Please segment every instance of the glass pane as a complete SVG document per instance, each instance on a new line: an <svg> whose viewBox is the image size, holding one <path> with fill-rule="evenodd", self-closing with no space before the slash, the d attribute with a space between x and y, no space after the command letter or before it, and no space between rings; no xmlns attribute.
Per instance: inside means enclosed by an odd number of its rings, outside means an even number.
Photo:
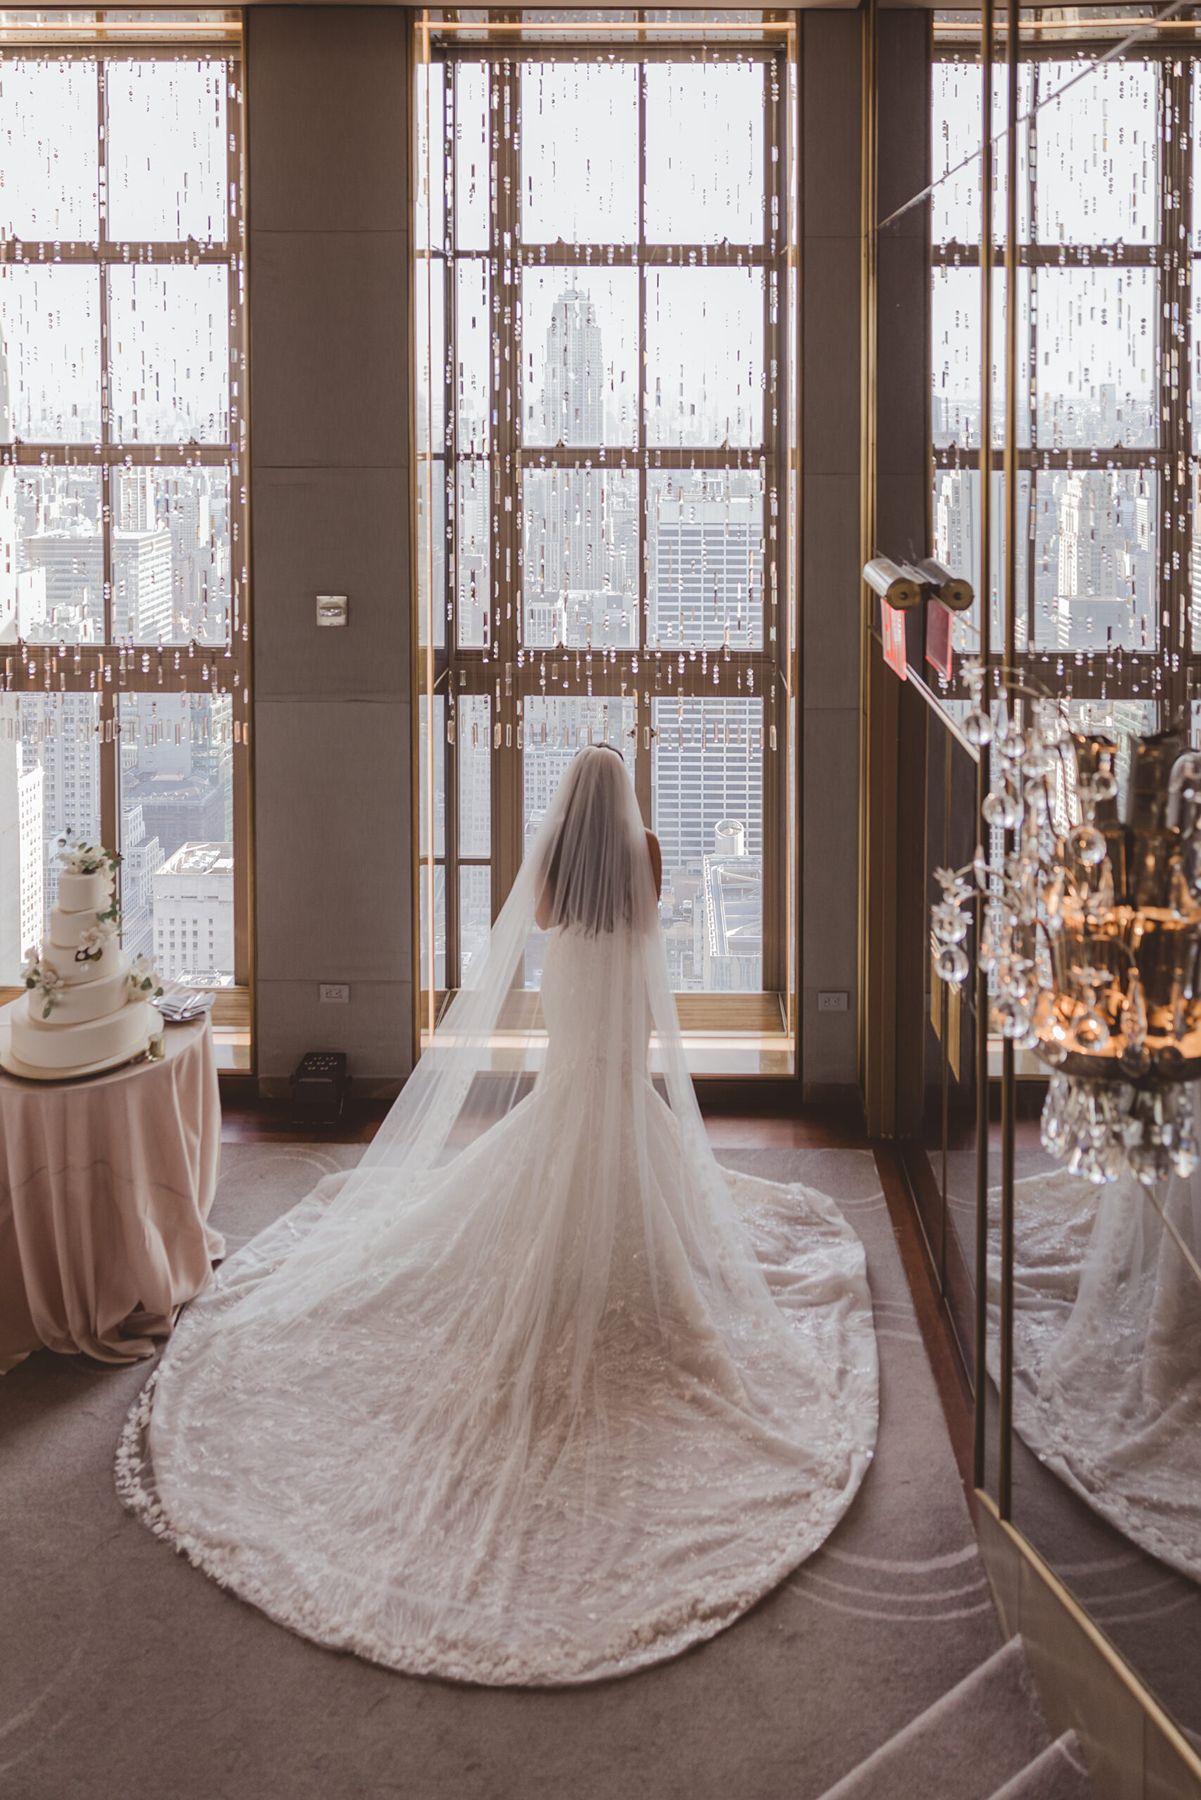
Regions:
<svg viewBox="0 0 1201 1800"><path fill-rule="evenodd" d="M0 61L0 160L5 174L0 194L0 236L27 240L95 242L99 230L98 179L98 97L95 65L85 59L49 61L14 56Z"/></svg>
<svg viewBox="0 0 1201 1800"><path fill-rule="evenodd" d="M764 67L756 62L672 63L649 63L644 70L646 101L646 238L650 243L761 244L764 240Z"/></svg>
<svg viewBox="0 0 1201 1800"><path fill-rule="evenodd" d="M221 266L202 265L193 267L117 267L109 270L113 411L112 431L117 442L229 442L229 302L227 270Z"/></svg>
<svg viewBox="0 0 1201 1800"><path fill-rule="evenodd" d="M416 347L415 385L416 389L415 427L417 451L439 453L445 448L447 431L446 411L445 264L437 258L418 262L415 283Z"/></svg>
<svg viewBox="0 0 1201 1800"><path fill-rule="evenodd" d="M492 332L489 266L483 258L460 260L456 266L455 382L457 447L460 454L485 452L489 443L492 405Z"/></svg>
<svg viewBox="0 0 1201 1800"><path fill-rule="evenodd" d="M454 70L454 161L456 246L461 249L484 249L488 245L490 210L491 142L492 135L489 114L489 74L486 65L460 62Z"/></svg>
<svg viewBox="0 0 1201 1800"><path fill-rule="evenodd" d="M981 218L980 165L982 74L977 63L957 61L936 61L931 68L931 165L934 188L931 198L931 242L937 244L956 242L964 245L979 243Z"/></svg>
<svg viewBox="0 0 1201 1800"><path fill-rule="evenodd" d="M525 471L523 478L523 641L527 647L602 645L629 647L637 644L638 566L638 476L634 471L592 470Z"/></svg>
<svg viewBox="0 0 1201 1800"><path fill-rule="evenodd" d="M113 240L224 242L228 234L227 217L229 127L226 104L228 72L223 61L140 60L107 64L107 229Z"/></svg>
<svg viewBox="0 0 1201 1800"><path fill-rule="evenodd" d="M1038 271L1030 293L1036 339L1038 441L1043 447L1142 445L1155 443L1157 435L1157 335L1155 325L1158 285L1155 271L1146 269L1053 268Z"/></svg>
<svg viewBox="0 0 1201 1800"><path fill-rule="evenodd" d="M688 269L668 268L647 273L647 437L652 445L756 445L763 437L763 387L764 290L762 270L731 268Z"/></svg>
<svg viewBox="0 0 1201 1800"><path fill-rule="evenodd" d="M129 467L114 472L113 561L113 636L116 641L223 644L228 640L231 587L229 475L224 468L164 468Z"/></svg>
<svg viewBox="0 0 1201 1800"><path fill-rule="evenodd" d="M969 267L936 268L932 273L931 314L932 430L935 447L980 448L981 341L980 309L981 277L978 269ZM1004 370L1007 314L1004 271L995 271L993 281L993 446L1003 444L1005 423L1005 391ZM1029 340L1023 326L1029 318L1030 271L1018 270L1019 317L1018 330L1018 444L1030 445L1029 408L1023 397L1029 392Z"/></svg>
<svg viewBox="0 0 1201 1800"><path fill-rule="evenodd" d="M486 949L491 928L491 869L485 865L460 868L460 980L466 984L473 964L478 962Z"/></svg>
<svg viewBox="0 0 1201 1800"><path fill-rule="evenodd" d="M1158 482L1154 472L1101 470L1083 471L1042 471L1037 474L1035 513L1035 648L1072 650L1155 650L1157 642L1156 569Z"/></svg>
<svg viewBox="0 0 1201 1800"><path fill-rule="evenodd" d="M1192 422L1192 447L1194 452L1201 451L1201 269L1194 261L1191 300L1192 359L1191 378Z"/></svg>
<svg viewBox="0 0 1201 1800"><path fill-rule="evenodd" d="M434 983L436 991L444 991L446 986L446 918L445 867L437 863L432 870L434 926ZM421 949L420 986L422 992L428 991L430 968L430 947L429 924L430 902L430 871L422 870L419 900Z"/></svg>
<svg viewBox="0 0 1201 1800"><path fill-rule="evenodd" d="M132 955L149 954L165 979L203 987L232 985L235 975L235 875L233 853L233 756L232 703L228 698L194 694L127 694L120 698L120 786L122 941Z"/></svg>
<svg viewBox="0 0 1201 1800"><path fill-rule="evenodd" d="M958 653L971 654L980 648L980 478L978 470L944 469L935 472L932 518L934 535L934 555L955 574L968 577L978 596L970 610L952 616L952 646ZM999 469L994 473L992 493L991 620L991 646L995 655L1003 646L1004 529L1003 478ZM1028 584L1031 489L1030 473L1021 470L1018 482L1018 518L1016 584L1018 596L1017 641L1019 650L1028 647Z"/></svg>
<svg viewBox="0 0 1201 1800"><path fill-rule="evenodd" d="M734 470L709 472L651 472L648 477L647 525L649 630L651 643L657 646L760 648L763 642L764 515L762 475L757 471Z"/></svg>
<svg viewBox="0 0 1201 1800"><path fill-rule="evenodd" d="M979 244L981 214L980 172L982 76L976 61L956 59L934 63L932 70L932 178L937 184L931 197L931 241L935 244ZM1007 195L1006 73L1002 67L993 72L993 193L992 210L994 239L1004 236ZM1019 124L1018 241L1029 241L1029 149L1027 125ZM1019 115L1029 112L1032 94L1031 68L1027 65L1019 71Z"/></svg>
<svg viewBox="0 0 1201 1800"><path fill-rule="evenodd" d="M521 195L521 235L524 243L634 243L638 234L638 146L637 71L631 65L534 61L521 69L521 146L524 172Z"/></svg>
<svg viewBox="0 0 1201 1800"><path fill-rule="evenodd" d="M582 446L634 443L638 389L638 277L635 269L590 269L539 268L522 270L522 435L527 444Z"/></svg>
<svg viewBox="0 0 1201 1800"><path fill-rule="evenodd" d="M40 943L48 930L48 916L57 896L57 875L50 862L55 840L66 830L93 844L100 841L99 701L95 695L0 695L0 983L15 984L26 952Z"/></svg>
<svg viewBox="0 0 1201 1800"><path fill-rule="evenodd" d="M6 265L0 271L0 429L29 443L74 443L95 441L100 435L100 338L98 270L81 266L30 267ZM5 376L12 405L8 420L3 420Z"/></svg>
<svg viewBox="0 0 1201 1800"><path fill-rule="evenodd" d="M430 809L432 788L433 856L438 857L445 855L445 704L442 695L434 695L433 726L430 730L429 697L424 693L419 696L419 855L424 858L430 855Z"/></svg>
<svg viewBox="0 0 1201 1800"><path fill-rule="evenodd" d="M489 856L491 847L491 744L490 699L483 695L460 694L458 698L456 740L458 758L459 798L458 834L460 855L464 857Z"/></svg>
<svg viewBox="0 0 1201 1800"><path fill-rule="evenodd" d="M1037 102L1037 241L1046 244L1153 243L1159 238L1158 71L1155 64L1124 59L1096 65L1081 77L1080 63L1058 62L1035 64Z"/></svg>
<svg viewBox="0 0 1201 1800"><path fill-rule="evenodd" d="M101 534L101 477L98 471L69 468L7 468L0 472L0 542L5 566L16 568L14 587L0 598L0 641L19 637L34 643L78 643L104 640L103 552Z"/></svg>
<svg viewBox="0 0 1201 1800"><path fill-rule="evenodd" d="M481 647L489 641L490 621L490 522L489 465L474 461L461 463L458 470L457 538L455 579L458 613L458 644L467 647Z"/></svg>
<svg viewBox="0 0 1201 1800"><path fill-rule="evenodd" d="M415 89L417 176L414 209L414 249L445 250L446 182L446 64L418 64L415 71Z"/></svg>
<svg viewBox="0 0 1201 1800"><path fill-rule="evenodd" d="M426 648L431 636L435 647L442 648L446 641L448 594L446 579L447 532L446 523L446 470L443 461L431 463L419 458L416 472L417 592L418 603L417 632L419 647Z"/></svg>
<svg viewBox="0 0 1201 1800"><path fill-rule="evenodd" d="M653 700L652 820L663 854L663 916L671 983L679 991L754 991L762 988L763 706L759 698L688 698Z"/></svg>

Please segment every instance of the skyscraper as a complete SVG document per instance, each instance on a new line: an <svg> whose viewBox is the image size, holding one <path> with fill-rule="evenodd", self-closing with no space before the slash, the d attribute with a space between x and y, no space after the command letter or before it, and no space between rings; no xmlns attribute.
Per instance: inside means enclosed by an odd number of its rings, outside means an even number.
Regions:
<svg viewBox="0 0 1201 1800"><path fill-rule="evenodd" d="M601 333L593 300L575 287L564 292L555 303L547 333L543 397L543 422L546 441L571 446L599 446L604 440L604 374Z"/></svg>
<svg viewBox="0 0 1201 1800"><path fill-rule="evenodd" d="M25 554L32 566L43 571L48 622L70 639L100 641L104 632L103 547L100 533L79 525L51 527L26 539ZM172 639L172 569L171 536L166 530L113 530L113 638L151 644Z"/></svg>
<svg viewBox="0 0 1201 1800"><path fill-rule="evenodd" d="M9 463L0 467L0 643L13 640L19 635L17 588L18 569L16 504L15 493L16 471ZM11 444L13 431L6 348L0 335L0 442Z"/></svg>
<svg viewBox="0 0 1201 1800"><path fill-rule="evenodd" d="M637 479L631 472L594 468L526 471L523 484L523 582L525 601L524 640L533 647L560 643L629 646L637 642ZM541 402L543 441L596 449L606 440L605 389L602 334L592 297L578 289L568 289L555 301L547 333Z"/></svg>
<svg viewBox="0 0 1201 1800"><path fill-rule="evenodd" d="M763 501L758 475L724 470L713 475L691 473L650 476L648 546L650 558L651 638L665 647L721 647L728 633L731 646L745 648L762 643Z"/></svg>

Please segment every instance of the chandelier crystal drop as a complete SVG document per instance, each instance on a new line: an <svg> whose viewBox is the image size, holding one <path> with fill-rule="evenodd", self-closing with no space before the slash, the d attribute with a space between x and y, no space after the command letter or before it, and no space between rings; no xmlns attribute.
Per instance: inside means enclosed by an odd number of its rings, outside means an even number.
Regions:
<svg viewBox="0 0 1201 1800"><path fill-rule="evenodd" d="M979 896L982 917L974 962L987 979L991 1031L1036 1055L1053 1070L1040 1133L1047 1152L1094 1183L1114 1181L1129 1170L1145 1185L1192 1173L1201 1159L1189 1087L1201 1074L1201 754L1187 749L1182 733L1170 731L1132 740L1126 817L1119 816L1116 739L1072 730L1064 701L1038 695L1004 699L990 717L983 665L965 668L971 701L964 735L992 757L993 778L981 811L991 839L962 870L935 870L940 896L931 918L937 974L953 986L965 982L973 966L966 951L970 905Z"/></svg>

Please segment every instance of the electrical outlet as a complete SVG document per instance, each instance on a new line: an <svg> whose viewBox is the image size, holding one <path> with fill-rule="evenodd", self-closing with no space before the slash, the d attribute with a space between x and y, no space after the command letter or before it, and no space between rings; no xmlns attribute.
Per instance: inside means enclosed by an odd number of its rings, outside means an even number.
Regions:
<svg viewBox="0 0 1201 1800"><path fill-rule="evenodd" d="M345 984L319 984L319 998L322 1003L348 1003L350 999L350 987Z"/></svg>
<svg viewBox="0 0 1201 1800"><path fill-rule="evenodd" d="M818 992L818 1011L823 1012L847 1012L849 1003L849 994L845 991L836 991L828 990Z"/></svg>

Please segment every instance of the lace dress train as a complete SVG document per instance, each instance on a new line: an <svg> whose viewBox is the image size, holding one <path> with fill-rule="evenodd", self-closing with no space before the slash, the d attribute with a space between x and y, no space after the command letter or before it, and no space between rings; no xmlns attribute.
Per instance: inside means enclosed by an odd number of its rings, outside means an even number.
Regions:
<svg viewBox="0 0 1201 1800"><path fill-rule="evenodd" d="M560 929L550 937L542 990L550 1047L533 1090L473 1140L442 1131L436 1159L415 1159L427 1100L413 1099L398 1148L323 1186L224 1265L211 1292L189 1307L127 1426L117 1458L120 1492L145 1522L219 1582L302 1634L401 1670L487 1683L572 1683L630 1672L720 1631L821 1544L852 1500L873 1453L877 1410L876 1350L862 1244L823 1195L722 1172L711 1156L685 1077L666 1078L667 1100L647 1076L647 1046L663 951L625 953L610 935ZM493 1041L471 1081L487 1095L496 1059ZM510 981L511 958L498 977L498 1008Z"/></svg>

